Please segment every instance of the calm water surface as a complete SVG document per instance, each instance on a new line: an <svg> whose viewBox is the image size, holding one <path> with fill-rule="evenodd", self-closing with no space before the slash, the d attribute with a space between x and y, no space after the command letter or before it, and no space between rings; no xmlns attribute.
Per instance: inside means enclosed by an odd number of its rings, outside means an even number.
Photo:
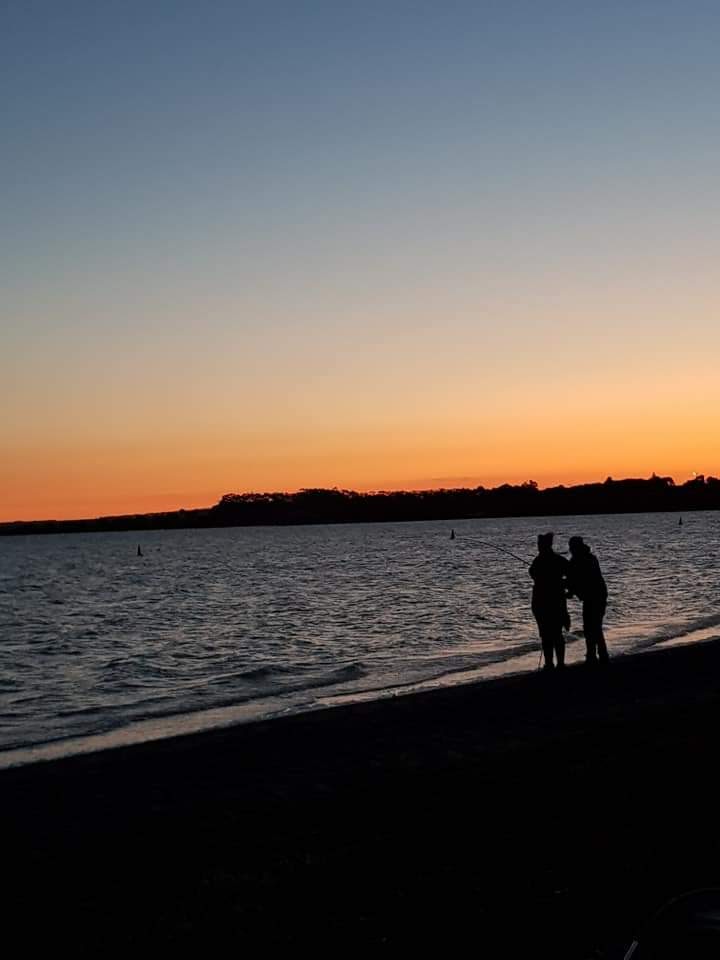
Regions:
<svg viewBox="0 0 720 960"><path fill-rule="evenodd" d="M26 753L5 754L4 763L290 711L306 710L344 699L382 696L418 685L445 684L537 667L538 645L529 606L530 582L525 565L484 545L483 540L532 559L537 532L554 528L557 548L565 550L569 534L584 534L600 559L610 590L607 631L611 654L652 647L662 642L690 642L720 633L720 513L685 514L682 526L674 514L207 530L41 536L0 539L0 751L25 749ZM581 639L569 644L568 661L582 658ZM579 606L570 602L576 624L581 625ZM139 538L145 556L135 556Z"/></svg>

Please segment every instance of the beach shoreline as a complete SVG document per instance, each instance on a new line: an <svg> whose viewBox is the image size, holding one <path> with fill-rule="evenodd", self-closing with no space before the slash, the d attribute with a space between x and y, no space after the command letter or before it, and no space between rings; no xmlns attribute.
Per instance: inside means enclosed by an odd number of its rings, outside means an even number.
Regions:
<svg viewBox="0 0 720 960"><path fill-rule="evenodd" d="M323 687L310 687L293 694L287 694L235 703L157 715L118 726L105 731L0 749L0 771L27 764L60 760L74 756L133 746L247 724L257 723L371 701L377 701L402 696L412 696L416 693L491 682L495 680L527 675L539 669L538 652L527 653L519 652L506 658L490 660L475 667L461 667L422 679L375 686L343 689L343 684L325 691ZM572 642L581 647L583 640L573 635Z"/></svg>
<svg viewBox="0 0 720 960"><path fill-rule="evenodd" d="M563 676L521 675L315 711L0 771L11 895L7 907L10 918L76 916L72 931L75 952L98 952L110 944L163 949L245 943L315 946L351 941L368 946L413 946L472 942L489 952L503 937L507 956L540 949L559 957L614 956L644 916L666 897L720 879L720 845L713 833L720 788L715 784L714 757L720 724L720 640L618 658L607 671L570 667Z"/></svg>
<svg viewBox="0 0 720 960"><path fill-rule="evenodd" d="M491 659L474 667L461 667L419 680L344 690L342 686L324 692L322 687L305 689L294 694L288 694L153 716L127 723L100 732L0 748L0 771L24 765L57 760L224 729L363 703L464 686L470 686L530 675L540 669L542 661L534 649L532 653L518 652L506 658ZM623 650L615 654L615 659L643 655L662 649L720 639L717 624L702 628L694 628L666 639L652 639L647 645ZM567 634L567 650L572 652L568 665L580 664L584 647L583 635Z"/></svg>

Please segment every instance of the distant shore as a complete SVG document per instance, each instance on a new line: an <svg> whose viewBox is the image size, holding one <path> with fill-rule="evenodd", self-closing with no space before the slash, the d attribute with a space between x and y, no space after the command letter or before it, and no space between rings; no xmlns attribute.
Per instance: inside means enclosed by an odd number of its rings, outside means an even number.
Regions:
<svg viewBox="0 0 720 960"><path fill-rule="evenodd" d="M502 941L505 956L612 957L645 915L666 897L694 886L720 882L720 839L715 828L720 791L715 772L720 716L720 640L616 659L606 672L571 666L563 677L520 676L337 708L0 771L5 848L4 872L12 884L5 906L8 926L19 925L27 948L46 937L86 955L114 949L214 949L244 946L446 948L470 943L481 956Z"/></svg>
<svg viewBox="0 0 720 960"><path fill-rule="evenodd" d="M720 478L699 476L678 486L671 478L654 476L648 479L607 479L603 482L541 489L532 481L514 486L507 484L493 488L468 488L364 493L334 489L312 489L291 493L263 493L227 494L209 508L123 516L108 516L91 519L19 521L0 523L0 536L89 532L135 531L246 526L279 526L436 520L486 519L490 518L720 510Z"/></svg>

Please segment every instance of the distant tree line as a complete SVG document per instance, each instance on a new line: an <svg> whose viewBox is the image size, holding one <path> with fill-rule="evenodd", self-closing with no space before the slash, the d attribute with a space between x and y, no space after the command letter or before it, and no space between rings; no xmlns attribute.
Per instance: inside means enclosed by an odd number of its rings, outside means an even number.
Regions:
<svg viewBox="0 0 720 960"><path fill-rule="evenodd" d="M670 511L720 510L720 479L700 475L678 486L671 478L654 475L648 479L613 480L609 476L604 482L540 489L534 480L516 485L505 484L489 489L485 487L410 491L361 493L349 490L313 488L295 492L227 494L211 508L81 520L0 523L0 536L14 534L196 528L262 525L282 525L510 517Z"/></svg>

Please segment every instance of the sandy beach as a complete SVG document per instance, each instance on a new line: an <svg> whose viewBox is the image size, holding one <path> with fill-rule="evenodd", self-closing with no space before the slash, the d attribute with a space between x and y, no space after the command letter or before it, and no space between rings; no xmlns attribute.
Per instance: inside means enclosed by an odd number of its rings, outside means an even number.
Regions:
<svg viewBox="0 0 720 960"><path fill-rule="evenodd" d="M674 893L720 881L720 840L715 828L720 790L715 773L720 711L720 641L616 659L605 672L570 667L563 676L528 675L350 706L7 770L0 773L4 822L5 928L19 926L27 949L47 940L88 955L130 949L178 950L291 946L347 952L362 947L470 949L480 956L616 957L648 912Z"/></svg>

